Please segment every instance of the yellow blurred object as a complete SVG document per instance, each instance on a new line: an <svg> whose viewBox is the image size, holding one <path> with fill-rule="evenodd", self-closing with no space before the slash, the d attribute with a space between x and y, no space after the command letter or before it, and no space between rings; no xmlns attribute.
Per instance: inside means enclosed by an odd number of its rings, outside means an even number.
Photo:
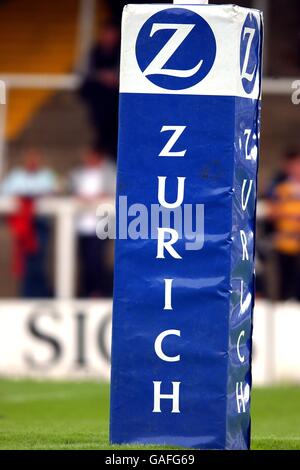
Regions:
<svg viewBox="0 0 300 470"><path fill-rule="evenodd" d="M291 255L299 255L300 251L300 184L292 181L287 181L278 185L274 193L274 199L270 205L270 214L275 224L276 233L275 238L275 244L276 248L279 252Z"/></svg>
<svg viewBox="0 0 300 470"><path fill-rule="evenodd" d="M64 0L59 2L34 0L10 0L0 5L0 73L6 74L13 73L31 74L35 73L62 74L71 71L75 60L79 6L79 0ZM6 134L7 139L13 139L21 132L32 115L54 91L48 90L14 89L8 92L8 110Z"/></svg>

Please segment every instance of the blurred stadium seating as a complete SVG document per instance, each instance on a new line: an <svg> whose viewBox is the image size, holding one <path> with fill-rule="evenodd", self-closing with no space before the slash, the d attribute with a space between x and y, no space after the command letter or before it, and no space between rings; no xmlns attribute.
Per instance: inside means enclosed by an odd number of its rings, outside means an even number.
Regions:
<svg viewBox="0 0 300 470"><path fill-rule="evenodd" d="M46 2L14 0L7 2L3 2L0 6L1 27L0 34L0 67L1 73L10 74L61 74L68 73L73 69L76 56L76 39L79 8L79 1L67 0L63 2ZM10 91L6 131L6 138L11 140L16 138L39 108L51 94L50 90L44 89L29 89L15 88Z"/></svg>

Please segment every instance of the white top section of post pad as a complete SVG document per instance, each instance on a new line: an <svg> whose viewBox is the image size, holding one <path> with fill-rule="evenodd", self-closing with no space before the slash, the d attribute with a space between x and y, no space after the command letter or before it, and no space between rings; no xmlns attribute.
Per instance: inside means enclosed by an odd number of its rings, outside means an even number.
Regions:
<svg viewBox="0 0 300 470"><path fill-rule="evenodd" d="M199 5L204 4L208 4L208 0L173 0L173 3L176 4L186 5L197 4Z"/></svg>
<svg viewBox="0 0 300 470"><path fill-rule="evenodd" d="M186 26L194 28L193 24L185 25L185 15L183 10L183 25L180 24L180 14L174 17L175 24L161 22L154 22L151 30L151 18L159 13L163 19L163 12L174 8L173 4L169 5L145 4L129 4L124 8L122 20L122 37L120 79L120 93L173 94L192 95L229 96L244 97L252 99L259 99L261 84L259 67L253 61L252 40L258 33L261 41L262 15L260 11L232 5L199 5L193 4L188 0L189 5L179 5L179 0L176 0L176 9L181 8L199 16L199 21L206 23L215 42L216 51L210 70L197 82L192 80L185 82L191 84L186 87L163 87L162 82L155 80L155 73L163 75L171 82L170 75L181 77L188 73L184 70L184 59L179 70L170 70L166 72L164 66L172 56L176 52L183 40L188 40L189 31ZM163 47L160 43L154 59L149 52L151 44L157 47L153 38L159 37L158 32L163 29L167 29L168 24L175 31L171 39ZM213 60L199 55L199 62L194 68L189 70L191 76L196 75L205 60ZM146 52L141 67L137 59L143 57L143 47ZM251 87L244 86L248 79ZM204 32L203 41L208 40ZM185 26L184 32L180 26ZM256 23L256 30L252 27ZM147 29L143 26L147 23ZM144 35L148 31L149 36Z"/></svg>

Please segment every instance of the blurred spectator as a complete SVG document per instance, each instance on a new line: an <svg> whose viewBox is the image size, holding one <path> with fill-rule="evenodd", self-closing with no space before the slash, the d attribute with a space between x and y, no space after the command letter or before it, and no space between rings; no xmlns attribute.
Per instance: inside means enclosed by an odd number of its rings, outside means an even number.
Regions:
<svg viewBox="0 0 300 470"><path fill-rule="evenodd" d="M111 156L116 156L117 152L118 105L119 66L120 46L119 31L117 27L110 23L103 25L99 34L97 42L91 51L88 70L80 89L80 94L87 104L89 111L91 121L96 133L96 141L95 146L104 150Z"/></svg>
<svg viewBox="0 0 300 470"><path fill-rule="evenodd" d="M57 188L57 182L54 173L44 165L43 159L39 152L33 149L27 151L24 155L22 165L10 171L4 180L1 186L1 194L9 196L15 196L17 199L17 211L7 219L13 240L14 248L14 254L12 267L14 275L20 279L20 295L24 298L44 298L52 296L52 292L49 286L47 271L47 252L49 241L49 222L47 218L36 214L35 209L36 202L40 197L48 195L55 192Z"/></svg>
<svg viewBox="0 0 300 470"><path fill-rule="evenodd" d="M285 181L288 177L289 169L289 165L290 159L294 159L294 151L290 152L287 152L284 157L281 161L279 170L277 172L274 176L269 186L265 195L268 198L272 198L274 192L279 184Z"/></svg>
<svg viewBox="0 0 300 470"><path fill-rule="evenodd" d="M84 155L82 165L71 174L71 189L73 194L78 197L81 202L90 206L90 209L84 209L77 218L76 223L76 229L78 234L80 267L80 297L101 297L112 296L112 269L108 268L106 261L107 252L109 248L110 240L99 240L96 234L96 226L97 222L95 204L101 197L113 195L115 186L115 169L113 164L105 154L99 151L90 150Z"/></svg>
<svg viewBox="0 0 300 470"><path fill-rule="evenodd" d="M270 202L270 217L273 222L275 231L274 240L279 266L280 288L280 300L296 299L300 300L300 151L294 151L287 154L284 165L284 178L283 174L273 189Z"/></svg>

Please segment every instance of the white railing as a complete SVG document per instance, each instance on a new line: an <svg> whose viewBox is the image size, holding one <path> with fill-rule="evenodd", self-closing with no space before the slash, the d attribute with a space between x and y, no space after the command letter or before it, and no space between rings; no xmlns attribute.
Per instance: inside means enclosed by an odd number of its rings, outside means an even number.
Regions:
<svg viewBox="0 0 300 470"><path fill-rule="evenodd" d="M14 89L46 89L63 90L67 91L69 90L73 91L77 89L79 85L80 81L80 75L72 73L73 74L25 74L20 73L16 74L0 74L0 80L4 82L6 86L7 90Z"/></svg>
<svg viewBox="0 0 300 470"><path fill-rule="evenodd" d="M73 197L48 197L39 199L36 209L38 213L54 218L55 226L55 295L56 299L71 299L75 297L76 259L76 232L74 223L76 215L83 211L96 212L100 204L106 204L106 211L111 210L113 216L115 212L115 200L112 198L103 198L93 203L81 201ZM0 199L0 215L4 216L14 212L17 206L17 202L15 198L1 196ZM258 219L264 219L266 214L267 208L265 202L259 201L257 209L257 215Z"/></svg>
<svg viewBox="0 0 300 470"><path fill-rule="evenodd" d="M55 224L55 295L56 299L71 299L75 297L76 252L76 241L75 218L82 211L88 211L96 213L97 207L101 204L105 204L113 209L115 204L113 199L109 198L104 198L93 203L80 201L72 197L53 197L51 198L41 198L37 203L37 212L54 218ZM14 212L17 206L17 201L13 198L0 197L0 215L6 215Z"/></svg>
<svg viewBox="0 0 300 470"><path fill-rule="evenodd" d="M11 89L50 89L70 91L75 91L78 87L81 80L81 76L75 73L69 74L0 74L0 81L3 81L6 85L8 91ZM293 91L293 84L299 80L299 77L281 77L279 78L265 77L262 83L263 93L267 95L292 95Z"/></svg>

